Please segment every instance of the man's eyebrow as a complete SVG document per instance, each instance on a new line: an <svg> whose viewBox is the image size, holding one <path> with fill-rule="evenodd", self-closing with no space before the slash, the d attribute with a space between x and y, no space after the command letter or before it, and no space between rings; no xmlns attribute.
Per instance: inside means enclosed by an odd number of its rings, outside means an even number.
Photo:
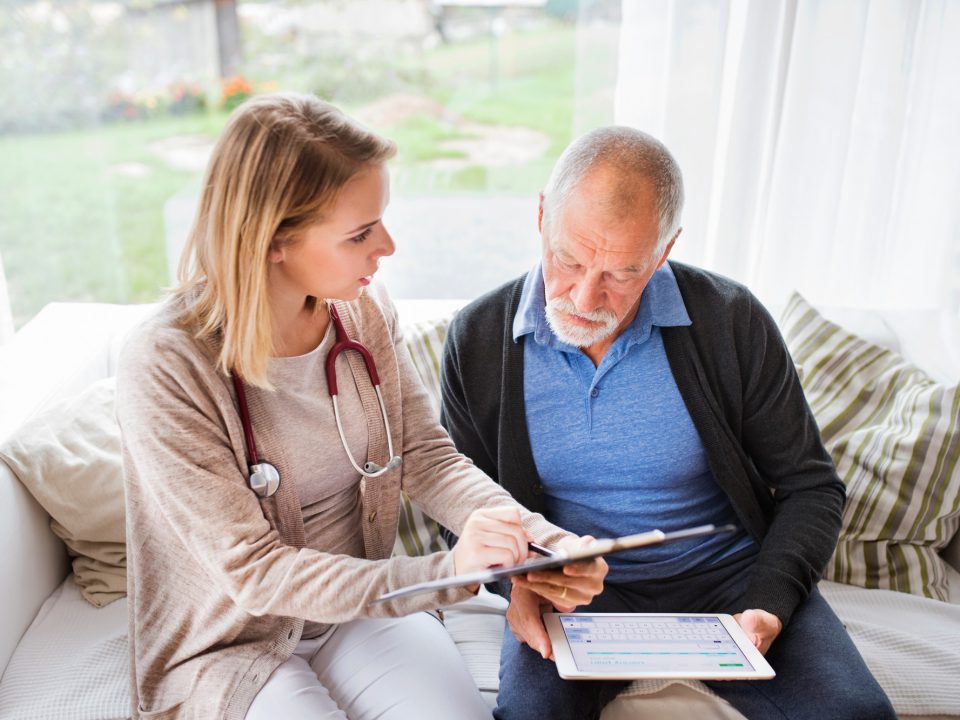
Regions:
<svg viewBox="0 0 960 720"><path fill-rule="evenodd" d="M380 222L380 218L377 219L362 225L352 230L348 231L343 234L347 235L351 235L359 233L367 229Z"/></svg>

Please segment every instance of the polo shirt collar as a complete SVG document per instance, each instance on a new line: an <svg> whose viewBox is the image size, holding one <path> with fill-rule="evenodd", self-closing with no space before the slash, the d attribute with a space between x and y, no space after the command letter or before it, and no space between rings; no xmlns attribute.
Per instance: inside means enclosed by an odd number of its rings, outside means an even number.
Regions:
<svg viewBox="0 0 960 720"><path fill-rule="evenodd" d="M690 326L692 322L689 317L675 277L668 261L654 273L644 290L636 316L617 341L623 351L648 339L653 327ZM546 320L544 283L541 264L539 261L525 278L512 328L514 341L527 334L532 334L537 344L563 350L569 350L573 347L562 342L555 336Z"/></svg>

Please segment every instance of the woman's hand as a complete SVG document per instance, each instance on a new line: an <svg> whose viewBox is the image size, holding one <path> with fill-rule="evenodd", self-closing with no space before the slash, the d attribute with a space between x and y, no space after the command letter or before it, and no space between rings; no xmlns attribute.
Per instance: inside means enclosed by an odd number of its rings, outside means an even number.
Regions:
<svg viewBox="0 0 960 720"><path fill-rule="evenodd" d="M517 564L528 556L527 542L531 538L522 526L520 512L514 507L495 508L475 510L468 518L464 528L453 550L455 571L458 575L494 566L507 566Z"/></svg>
<svg viewBox="0 0 960 720"><path fill-rule="evenodd" d="M535 593L551 604L560 612L570 612L577 606L588 604L603 590L603 582L608 570L607 564L603 558L596 559L571 564L555 570L537 571L513 578L514 588L520 587ZM572 550L583 549L595 541L590 535L578 538L568 538L560 544L561 548Z"/></svg>
<svg viewBox="0 0 960 720"><path fill-rule="evenodd" d="M761 654L765 655L770 646L782 630L782 623L778 617L766 611L758 609L749 609L733 616L751 641L757 648Z"/></svg>

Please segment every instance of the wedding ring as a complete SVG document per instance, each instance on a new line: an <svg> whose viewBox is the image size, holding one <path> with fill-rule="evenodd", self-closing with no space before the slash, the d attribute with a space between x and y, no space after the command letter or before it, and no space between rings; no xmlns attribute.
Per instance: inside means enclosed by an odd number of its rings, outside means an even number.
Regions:
<svg viewBox="0 0 960 720"><path fill-rule="evenodd" d="M568 588L566 587L568 586L564 586L562 591L560 595L561 600L566 598Z"/></svg>

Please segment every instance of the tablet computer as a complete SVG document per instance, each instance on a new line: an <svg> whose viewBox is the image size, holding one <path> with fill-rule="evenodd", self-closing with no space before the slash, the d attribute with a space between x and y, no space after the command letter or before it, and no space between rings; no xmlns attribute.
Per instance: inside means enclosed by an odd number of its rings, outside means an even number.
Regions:
<svg viewBox="0 0 960 720"><path fill-rule="evenodd" d="M725 680L760 680L773 678L776 673L729 614L567 613L547 613L543 617L552 645L558 671L564 679L606 679L671 678Z"/></svg>
<svg viewBox="0 0 960 720"><path fill-rule="evenodd" d="M611 539L598 539L587 547L569 552L553 552L536 546L532 547L541 553L550 553L545 557L532 558L513 566L500 566L403 587L384 594L368 603L372 605L412 595L433 592L449 588L482 584L537 570L555 569L565 565L635 548L690 538L732 532L738 529L733 525L705 525L671 532L657 530Z"/></svg>

